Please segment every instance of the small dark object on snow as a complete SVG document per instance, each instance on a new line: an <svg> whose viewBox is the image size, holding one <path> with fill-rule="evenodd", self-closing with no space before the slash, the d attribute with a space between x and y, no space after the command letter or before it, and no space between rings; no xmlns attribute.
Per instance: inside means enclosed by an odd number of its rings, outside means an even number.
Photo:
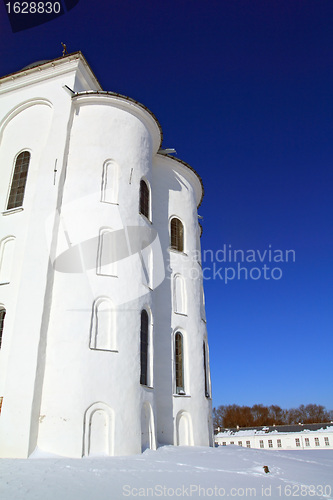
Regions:
<svg viewBox="0 0 333 500"><path fill-rule="evenodd" d="M263 466L264 471L265 473L269 473L270 472L268 466L264 465L266 466Z"/></svg>

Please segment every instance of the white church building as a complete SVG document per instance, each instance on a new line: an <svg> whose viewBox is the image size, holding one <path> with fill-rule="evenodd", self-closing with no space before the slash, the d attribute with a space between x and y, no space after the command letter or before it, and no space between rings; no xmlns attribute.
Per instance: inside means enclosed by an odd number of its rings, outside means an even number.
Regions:
<svg viewBox="0 0 333 500"><path fill-rule="evenodd" d="M164 444L212 446L211 386L200 252L200 228L197 211L203 196L202 181L191 167L161 148L162 130L155 117L145 106L125 96L104 91L81 53L77 52L49 61L41 61L0 79L0 440L0 457L28 457L37 448L47 452L70 457L135 454Z"/></svg>

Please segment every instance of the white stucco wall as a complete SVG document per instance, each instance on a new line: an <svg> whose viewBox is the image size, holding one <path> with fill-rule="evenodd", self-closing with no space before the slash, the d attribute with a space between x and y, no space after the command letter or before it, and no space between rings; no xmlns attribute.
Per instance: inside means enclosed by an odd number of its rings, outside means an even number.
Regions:
<svg viewBox="0 0 333 500"><path fill-rule="evenodd" d="M208 354L206 362L209 394L205 394L203 340L207 341L206 323L202 305L202 274L197 255L198 247L197 206L202 196L200 180L191 169L177 160L157 153L160 146L160 130L155 118L139 104L112 94L85 91L101 89L81 55L45 65L40 73L35 69L12 80L3 79L0 85L0 98L5 102L4 115L0 119L0 174L3 181L0 188L0 239L14 238L14 262L10 282L0 285L0 302L7 310L0 354L0 396L4 397L0 420L0 456L25 457L37 446L49 452L75 457L92 454L125 455L139 452L148 446L154 449L160 443L198 445L212 445L211 406ZM31 150L31 160L22 210L6 210L11 175L16 155L23 150ZM140 318L142 309L147 309L149 319L148 386L140 385ZM175 394L174 367L174 337L177 330L183 334L185 395ZM170 250L170 220L174 215L183 221L185 236L184 253ZM139 212L139 191L142 178L149 187L151 199L150 220ZM181 276L184 292L184 312L175 311L174 276ZM103 247L115 255L109 263L100 258ZM63 89L64 85L82 93L72 97ZM93 337L103 323L104 339Z"/></svg>

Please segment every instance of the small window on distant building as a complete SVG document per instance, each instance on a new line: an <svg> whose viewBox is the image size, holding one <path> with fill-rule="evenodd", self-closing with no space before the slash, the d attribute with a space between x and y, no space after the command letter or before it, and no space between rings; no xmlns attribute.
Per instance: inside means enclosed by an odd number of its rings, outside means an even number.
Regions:
<svg viewBox="0 0 333 500"><path fill-rule="evenodd" d="M260 445L260 448L264 448L264 441L262 440L259 441Z"/></svg>
<svg viewBox="0 0 333 500"><path fill-rule="evenodd" d="M175 217L171 219L171 224L170 228L171 232L171 249L176 250L180 252L184 252L184 228L182 223L179 219Z"/></svg>
<svg viewBox="0 0 333 500"><path fill-rule="evenodd" d="M18 155L16 159L9 197L7 206L7 210L23 206L24 195L26 184L28 171L30 159L31 154L27 151L24 151Z"/></svg>
<svg viewBox="0 0 333 500"><path fill-rule="evenodd" d="M150 219L150 197L149 188L147 184L144 180L140 180L140 213L146 217L146 218Z"/></svg>
<svg viewBox="0 0 333 500"><path fill-rule="evenodd" d="M268 440L268 444L269 448L273 448L273 444L272 440Z"/></svg>
<svg viewBox="0 0 333 500"><path fill-rule="evenodd" d="M280 448L281 448L282 444L281 443L281 439L277 439L277 447Z"/></svg>
<svg viewBox="0 0 333 500"><path fill-rule="evenodd" d="M320 446L319 438L317 436L315 439L315 446Z"/></svg>
<svg viewBox="0 0 333 500"><path fill-rule="evenodd" d="M2 340L4 325L4 321L6 313L6 310L4 308L0 308L0 347L1 349Z"/></svg>
<svg viewBox="0 0 333 500"><path fill-rule="evenodd" d="M241 446L242 446L242 441L238 441L238 445Z"/></svg>
<svg viewBox="0 0 333 500"><path fill-rule="evenodd" d="M305 438L305 446L308 447L310 446L309 438Z"/></svg>
<svg viewBox="0 0 333 500"><path fill-rule="evenodd" d="M325 446L330 446L329 439L328 437L324 437Z"/></svg>
<svg viewBox="0 0 333 500"><path fill-rule="evenodd" d="M300 439L299 438L295 438L296 447L300 447Z"/></svg>
<svg viewBox="0 0 333 500"><path fill-rule="evenodd" d="M234 441L232 441L231 440L230 445L234 445Z"/></svg>
<svg viewBox="0 0 333 500"><path fill-rule="evenodd" d="M226 446L226 442L222 442L222 445L225 446Z"/></svg>
<svg viewBox="0 0 333 500"><path fill-rule="evenodd" d="M246 444L247 448L251 448L251 446L250 441L246 441Z"/></svg>

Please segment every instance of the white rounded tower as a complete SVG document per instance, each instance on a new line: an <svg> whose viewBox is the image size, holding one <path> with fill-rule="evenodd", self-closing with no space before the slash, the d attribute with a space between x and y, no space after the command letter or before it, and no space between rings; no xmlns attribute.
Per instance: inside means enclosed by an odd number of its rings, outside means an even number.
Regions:
<svg viewBox="0 0 333 500"><path fill-rule="evenodd" d="M28 68L0 80L0 98L4 112L0 117L0 208L0 324L2 340L0 354L0 394L2 401L0 420L0 457L27 457L37 446L46 451L70 457L93 455L128 455L163 444L212 446L211 395L208 350L200 257L200 229L196 212L203 195L201 180L191 167L161 150L161 128L149 109L126 97L103 91L81 53L75 54Z"/></svg>

